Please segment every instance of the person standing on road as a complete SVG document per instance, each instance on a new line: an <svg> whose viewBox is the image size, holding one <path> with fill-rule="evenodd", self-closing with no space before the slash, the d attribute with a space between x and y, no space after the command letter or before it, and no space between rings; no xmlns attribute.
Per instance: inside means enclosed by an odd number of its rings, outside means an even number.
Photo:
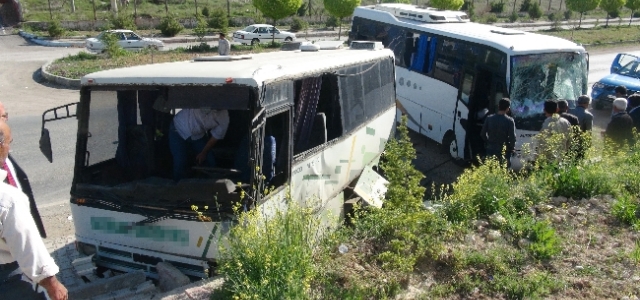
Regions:
<svg viewBox="0 0 640 300"><path fill-rule="evenodd" d="M230 44L226 37L225 33L221 33L223 32L219 33L218 48L218 54L221 56L225 56L229 55L230 49Z"/></svg>
<svg viewBox="0 0 640 300"><path fill-rule="evenodd" d="M485 120L481 132L481 136L485 143L486 157L496 157L502 163L504 163L506 159L507 167L511 167L510 159L515 150L515 144L516 140L515 131L515 124L514 119L507 115L507 114L510 109L510 99L504 98L498 102L498 113L488 116Z"/></svg>
<svg viewBox="0 0 640 300"><path fill-rule="evenodd" d="M606 138L610 140L618 146L622 146L631 144L633 140L633 131L634 125L633 120L630 115L626 112L627 104L627 100L624 98L618 98L613 101L612 116L611 120L603 134Z"/></svg>
<svg viewBox="0 0 640 300"><path fill-rule="evenodd" d="M560 100L556 103L558 103L558 108L560 116L568 121L573 126L579 126L579 119L574 115L568 112L568 102L565 100Z"/></svg>
<svg viewBox="0 0 640 300"><path fill-rule="evenodd" d="M640 108L640 94L634 94L628 97L628 113L631 117L633 121L635 127L638 133L640 133L640 111L639 106Z"/></svg>
<svg viewBox="0 0 640 300"><path fill-rule="evenodd" d="M15 186L14 179L5 170L0 170L0 178L4 182L0 182L0 293L3 299L18 299L22 300L41 299L46 299L40 288L41 286L51 300L68 300L68 291L56 278L59 269L47 250L30 213L28 197ZM12 139L10 128L5 122L0 121L0 158L3 162L7 159Z"/></svg>
<svg viewBox="0 0 640 300"><path fill-rule="evenodd" d="M570 113L574 115L578 118L580 128L583 132L592 130L594 117L588 110L591 101L590 97L586 95L583 95L578 98L576 108L570 110Z"/></svg>
<svg viewBox="0 0 640 300"><path fill-rule="evenodd" d="M8 158L3 161L1 169L7 172L8 176L14 177L15 186L23 192L29 198L31 213L42 238L46 238L46 232L37 207L30 183L26 174L14 158L8 154ZM9 112L5 108L4 104L0 101L0 121L8 122Z"/></svg>
<svg viewBox="0 0 640 300"><path fill-rule="evenodd" d="M538 147L538 154L542 156L547 162L560 161L565 156L569 143L569 137L571 125L567 120L561 117L558 113L558 105L556 101L552 100L547 100L544 104L544 113L546 117L541 130L537 137Z"/></svg>

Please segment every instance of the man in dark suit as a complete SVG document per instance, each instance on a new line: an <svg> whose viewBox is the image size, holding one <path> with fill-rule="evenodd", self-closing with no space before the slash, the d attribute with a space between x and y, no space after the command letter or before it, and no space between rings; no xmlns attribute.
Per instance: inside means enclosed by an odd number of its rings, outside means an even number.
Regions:
<svg viewBox="0 0 640 300"><path fill-rule="evenodd" d="M578 117L568 112L569 108L568 106L568 102L565 100L559 100L558 103L558 108L560 116L568 121L573 126L578 126L580 125Z"/></svg>
<svg viewBox="0 0 640 300"><path fill-rule="evenodd" d="M13 159L10 154L7 159L2 163L1 167L15 178L15 186L28 196L30 204L31 213L42 238L46 238L46 232L38 210L28 178L26 174L17 163L14 158ZM0 102L0 121L7 122L9 115L2 102Z"/></svg>
<svg viewBox="0 0 640 300"><path fill-rule="evenodd" d="M613 142L618 146L630 145L633 141L633 129L634 127L633 120L626 111L627 101L625 98L618 98L613 101L612 116L611 120L603 134L607 138Z"/></svg>
<svg viewBox="0 0 640 300"><path fill-rule="evenodd" d="M640 104L640 94L634 94L628 97L628 113L632 119L635 127L638 133L640 133L640 108L639 110Z"/></svg>

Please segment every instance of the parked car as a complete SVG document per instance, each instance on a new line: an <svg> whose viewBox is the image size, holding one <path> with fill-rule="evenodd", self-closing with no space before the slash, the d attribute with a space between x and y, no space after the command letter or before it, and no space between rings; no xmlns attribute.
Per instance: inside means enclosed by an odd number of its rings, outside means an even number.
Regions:
<svg viewBox="0 0 640 300"><path fill-rule="evenodd" d="M619 53L613 61L610 70L610 74L601 79L592 86L592 91L591 95L594 108L598 109L602 109L606 106L610 106L615 97L615 87L621 85L625 86L627 89L627 95L631 95L640 91L640 58L637 56L625 53Z"/></svg>
<svg viewBox="0 0 640 300"><path fill-rule="evenodd" d="M233 42L238 42L244 44L249 44L253 45L259 43L267 43L273 41L275 36L275 41L280 42L288 42L293 41L296 37L294 33L289 32L280 30L271 25L265 24L253 24L241 30L234 32L233 37Z"/></svg>
<svg viewBox="0 0 640 300"><path fill-rule="evenodd" d="M133 49L152 48L158 50L164 48L164 43L157 39L147 38L141 37L137 34L130 30L107 30L109 31L104 31L94 38L87 38L85 45L87 49L94 51L102 51L105 47L102 39L105 34L115 34L119 41L117 42L125 49Z"/></svg>

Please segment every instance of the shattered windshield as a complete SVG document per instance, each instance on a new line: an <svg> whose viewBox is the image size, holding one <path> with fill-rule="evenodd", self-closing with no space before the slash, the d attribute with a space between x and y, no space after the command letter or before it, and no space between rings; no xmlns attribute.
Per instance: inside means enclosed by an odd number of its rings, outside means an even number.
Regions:
<svg viewBox="0 0 640 300"><path fill-rule="evenodd" d="M578 53L551 53L549 54L541 54L514 56L511 60L512 77L511 86L511 110L518 129L531 130L540 130L544 117L543 111L544 101L548 99L567 100L571 108L575 105L575 101L579 96L587 93L587 64L585 55Z"/></svg>

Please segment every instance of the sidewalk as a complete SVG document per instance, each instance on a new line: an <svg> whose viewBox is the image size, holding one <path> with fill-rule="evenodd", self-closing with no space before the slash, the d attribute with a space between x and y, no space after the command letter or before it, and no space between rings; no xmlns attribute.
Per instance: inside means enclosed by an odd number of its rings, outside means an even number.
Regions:
<svg viewBox="0 0 640 300"><path fill-rule="evenodd" d="M44 239L44 243L61 271L56 275L59 281L69 290L69 300L83 300L87 299L98 300L180 300L184 299L197 300L209 300L211 293L223 284L223 278L215 277L194 282L163 293L151 280L147 280L141 271L116 275L107 271L104 278L97 277L94 271L95 267L89 257L81 256L75 248L75 236L66 236L53 239Z"/></svg>

